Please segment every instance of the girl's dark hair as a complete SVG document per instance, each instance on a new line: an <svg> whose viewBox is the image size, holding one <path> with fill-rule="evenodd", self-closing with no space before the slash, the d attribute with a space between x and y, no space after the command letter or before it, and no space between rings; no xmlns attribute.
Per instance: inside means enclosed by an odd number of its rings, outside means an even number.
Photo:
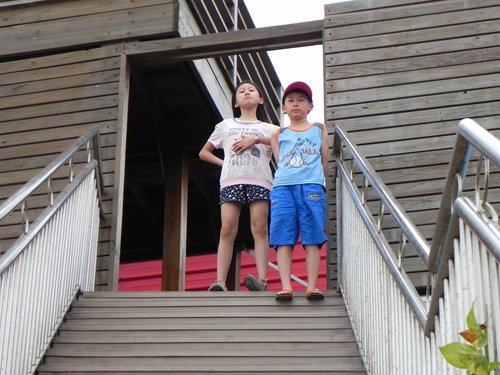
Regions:
<svg viewBox="0 0 500 375"><path fill-rule="evenodd" d="M232 102L233 118L237 118L241 116L241 111L239 107L235 107L236 101L236 94L239 87L244 84L250 84L254 86L257 90L260 96L260 97L264 98L263 91L259 85L254 82L248 80L244 80L239 83L235 88L232 95ZM259 104L256 111L256 115L257 119L264 122L267 121L267 115L264 104Z"/></svg>

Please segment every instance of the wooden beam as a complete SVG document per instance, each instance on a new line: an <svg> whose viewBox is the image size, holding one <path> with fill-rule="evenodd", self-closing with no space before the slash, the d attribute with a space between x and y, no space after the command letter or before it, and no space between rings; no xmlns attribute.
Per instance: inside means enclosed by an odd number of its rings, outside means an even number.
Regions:
<svg viewBox="0 0 500 375"><path fill-rule="evenodd" d="M163 253L162 290L167 291L185 291L185 271L187 239L188 185L188 160L185 154L176 154L168 158L169 164L166 170L167 174L165 184L164 220Z"/></svg>
<svg viewBox="0 0 500 375"><path fill-rule="evenodd" d="M245 53L259 52L323 44L323 20L319 20L301 23L234 31L155 41L143 42L124 51L125 54L131 58L133 62L149 65L170 62L185 61Z"/></svg>

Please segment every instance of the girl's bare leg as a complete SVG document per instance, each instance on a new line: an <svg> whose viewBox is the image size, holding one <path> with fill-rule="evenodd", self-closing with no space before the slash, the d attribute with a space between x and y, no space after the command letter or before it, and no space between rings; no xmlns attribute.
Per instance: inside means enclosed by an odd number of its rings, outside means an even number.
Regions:
<svg viewBox="0 0 500 375"><path fill-rule="evenodd" d="M221 227L219 243L217 254L217 281L226 281L227 276L233 253L234 242L238 231L238 226L241 209L241 205L237 203L226 202L221 205Z"/></svg>
<svg viewBox="0 0 500 375"><path fill-rule="evenodd" d="M261 200L251 203L250 207L251 229L255 245L256 263L258 274L258 279L267 280L267 265L269 254L268 224L269 202L265 200Z"/></svg>

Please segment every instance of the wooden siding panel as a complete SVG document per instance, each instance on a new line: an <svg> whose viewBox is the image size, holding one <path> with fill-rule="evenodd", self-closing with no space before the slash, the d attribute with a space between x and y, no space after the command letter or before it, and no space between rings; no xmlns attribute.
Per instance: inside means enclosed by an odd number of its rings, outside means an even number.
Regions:
<svg viewBox="0 0 500 375"><path fill-rule="evenodd" d="M60 77L60 67L64 66L65 70L73 68L77 74L98 70L89 65L92 62L106 64L107 59L117 57L125 47L124 43L104 46L99 48L82 50L62 53L40 57L33 57L20 60L7 61L2 63L0 72L7 78L7 73L23 72L27 75L21 75L12 80L1 81L5 84L35 80L39 73L37 69L47 68L52 73L51 78ZM86 61L81 66L77 65L82 61ZM114 68L120 67L115 64Z"/></svg>
<svg viewBox="0 0 500 375"><path fill-rule="evenodd" d="M0 200L6 199L27 181L37 173L90 127L96 124L100 125L104 180L104 187L109 193L113 191L115 159L116 131L118 116L119 66L121 45L41 57L10 62L0 63L0 161ZM22 229L19 212L14 212L2 221L0 228L0 236L1 252L5 251ZM99 275L107 274L108 254L110 245L110 220L106 219L101 222L99 254ZM36 218L47 201L46 187L41 187L28 201L30 219ZM67 172L64 168L56 174L53 185L56 194L67 184ZM104 217L112 218L113 194L106 194L103 204ZM75 157L75 169L79 170L85 157L80 154ZM105 288L106 282L97 277L99 288Z"/></svg>
<svg viewBox="0 0 500 375"><path fill-rule="evenodd" d="M111 82L119 82L119 69L114 69L112 70L101 70L97 72L83 73L73 76L67 76L50 79L46 79L38 77L39 81L18 82L14 84L2 86L0 88L0 98L9 96L27 94L31 93L32 94L50 90L54 90L61 89L68 86L76 87Z"/></svg>
<svg viewBox="0 0 500 375"><path fill-rule="evenodd" d="M500 15L500 7L497 1L489 0L474 2L462 0L430 1L416 1L406 0L373 2L366 0L354 1L326 6L325 35L325 86L327 122L331 125L336 123L349 132L351 140L358 145L411 218L429 241L431 240L454 142L457 124L462 118L471 117L495 135L500 136L500 109L497 104L500 99L498 66L500 58L500 29L496 21ZM495 169L490 176L489 200L496 208L500 207L500 173ZM414 259L407 270L415 274L409 277L415 282L425 281L425 266ZM476 152L470 164L466 189L471 194L474 185L477 156ZM378 213L378 203L372 191L368 193L369 206ZM331 271L335 269L336 262L334 248L329 258ZM387 230L387 234L393 242L397 237L393 230ZM336 222L333 205L329 214L331 222ZM330 276L330 285L335 284L335 274Z"/></svg>
<svg viewBox="0 0 500 375"><path fill-rule="evenodd" d="M0 27L29 24L68 18L73 17L120 11L142 7L172 3L172 0L142 0L138 1L130 0L109 0L105 1L99 0L88 0L76 2L67 1L52 1L42 2L33 6L24 7L24 6L12 7L2 11L2 17L0 21Z"/></svg>
<svg viewBox="0 0 500 375"><path fill-rule="evenodd" d="M381 1L361 0L355 0L350 2L328 5L325 7L326 13L325 28L329 29L348 24L370 24L385 20L414 18L417 22L407 22L405 27L422 28L426 26L426 20L418 19L417 16L426 16L427 20L438 14L442 16L465 9L481 8L498 5L497 0L465 1L461 1L458 5L456 0L447 0L443 1L429 0L410 1L408 0L385 0ZM341 9L344 9L343 14L339 14Z"/></svg>
<svg viewBox="0 0 500 375"><path fill-rule="evenodd" d="M391 59L389 64L384 60L350 65L328 66L326 73L327 79L348 78L382 74L414 70L413 74L420 74L425 72L416 71L422 69L441 67L453 67L457 65L467 64L485 61L498 60L500 48L496 46L491 47L453 52L446 54L435 54L427 56L408 57L401 59ZM329 64L329 55L325 57L327 66Z"/></svg>
<svg viewBox="0 0 500 375"><path fill-rule="evenodd" d="M389 43L394 44L398 39L397 37L393 40L384 36L386 35L404 30L419 30L412 34L419 38L429 34L424 30L428 28L445 27L450 28L460 24L464 30L474 27L473 23L479 19L484 21L495 18L496 9L490 8L476 8L483 3L475 2L470 2L461 9L455 9L447 12L413 17L413 22L408 23L406 18L394 18L392 13L383 19L379 23L375 22L358 23L350 24L348 20L344 20L340 25L334 26L330 29L325 30L325 42L334 40L351 39L354 46L358 45L358 41L352 38L359 38L362 42L364 37L369 37L378 36L381 40L375 43ZM485 5L499 5L495 0L489 0ZM425 31L420 37L418 31ZM460 34L465 31L459 30ZM338 19L339 15L334 18Z"/></svg>
<svg viewBox="0 0 500 375"><path fill-rule="evenodd" d="M3 47L0 56L6 57L18 55L36 51L40 52L70 47L90 45L96 45L100 43L144 38L159 37L175 33L177 24L177 1L166 0L161 2L151 2L158 5L148 5L149 1L143 7L141 2L112 2L113 7L107 2L100 2L92 1L94 6L90 8L86 7L80 12L74 9L80 9L81 1L69 1L46 4L45 6L57 9L55 14L48 13L47 19L37 20L37 15L41 10L41 6L35 6L22 9L26 14L18 16L12 15L9 19L13 20L17 18L20 23L0 27L0 43ZM104 9L98 4L106 4Z"/></svg>
<svg viewBox="0 0 500 375"><path fill-rule="evenodd" d="M3 127L3 122L16 120L20 118L31 118L31 119L59 114L68 114L80 111L87 111L93 109L116 108L118 104L118 95L109 95L104 97L86 98L61 102L59 103L50 103L26 107L21 111L17 108L4 109L0 115L0 127ZM34 119L33 122L37 122Z"/></svg>

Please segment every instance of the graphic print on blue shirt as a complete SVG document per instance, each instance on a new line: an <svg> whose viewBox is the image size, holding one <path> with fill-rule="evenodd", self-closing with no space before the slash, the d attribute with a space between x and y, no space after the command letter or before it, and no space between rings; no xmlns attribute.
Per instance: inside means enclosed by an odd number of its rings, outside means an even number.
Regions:
<svg viewBox="0 0 500 375"><path fill-rule="evenodd" d="M317 143L313 142L308 138L298 138L295 143L291 150L284 154L280 161L284 162L283 165L286 168L292 167L293 168L298 168L309 165L308 159L309 159L314 155L319 154L319 150L317 148Z"/></svg>

